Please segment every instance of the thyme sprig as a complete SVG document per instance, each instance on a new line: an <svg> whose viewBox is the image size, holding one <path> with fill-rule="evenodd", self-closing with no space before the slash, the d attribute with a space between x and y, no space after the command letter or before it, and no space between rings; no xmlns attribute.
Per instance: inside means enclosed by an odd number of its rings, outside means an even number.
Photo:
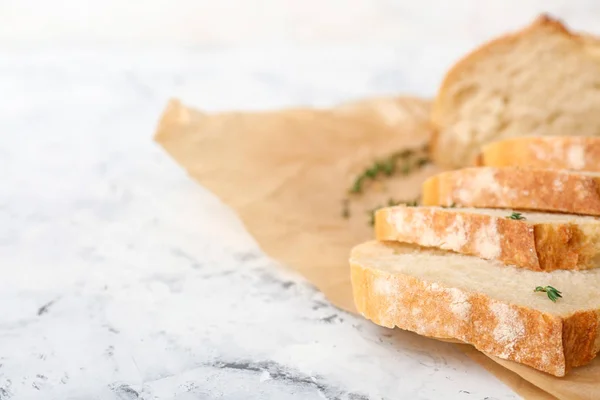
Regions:
<svg viewBox="0 0 600 400"><path fill-rule="evenodd" d="M444 206L446 205L441 205L441 208L456 208L457 206L455 202L451 203L450 205Z"/></svg>
<svg viewBox="0 0 600 400"><path fill-rule="evenodd" d="M541 287L543 286L537 286L534 290L534 292L543 292L547 293L548 298L553 302L556 302L558 298L562 298L562 293L558 290L555 288L551 286L547 286Z"/></svg>
<svg viewBox="0 0 600 400"><path fill-rule="evenodd" d="M526 217L523 216L522 213L516 212L511 212L513 213L505 218L516 220L526 220Z"/></svg>
<svg viewBox="0 0 600 400"><path fill-rule="evenodd" d="M419 169L431 162L427 156L427 146L417 150L407 149L394 153L383 159L377 160L356 177L352 185L349 189L350 194L358 194L362 193L366 182L375 180L382 176L392 176L399 170L402 175L407 175L414 171Z"/></svg>

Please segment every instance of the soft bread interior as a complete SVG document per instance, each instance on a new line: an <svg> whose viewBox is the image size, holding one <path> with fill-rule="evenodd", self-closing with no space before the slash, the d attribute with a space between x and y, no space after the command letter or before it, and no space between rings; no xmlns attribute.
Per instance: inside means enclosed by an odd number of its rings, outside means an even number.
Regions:
<svg viewBox="0 0 600 400"><path fill-rule="evenodd" d="M528 135L560 136L569 135L600 136L600 62L597 51L599 41L585 42L567 32L559 23L542 20L526 30L515 35L497 40L483 47L455 66L446 77L434 106L433 120L438 129L435 160L447 166L456 167L471 164L482 145L500 139Z"/></svg>
<svg viewBox="0 0 600 400"><path fill-rule="evenodd" d="M350 261L352 265L359 265L365 268L381 270L386 273L409 275L423 281L449 288L456 288L473 293L482 293L493 299L512 304L526 307L556 316L565 317L577 311L594 310L600 309L600 269L573 272L564 270L549 272L537 272L504 265L498 262L479 259L479 258L405 244L370 241L355 247L352 251ZM551 285L562 292L563 297L555 303L550 300L545 293L533 291L538 286Z"/></svg>

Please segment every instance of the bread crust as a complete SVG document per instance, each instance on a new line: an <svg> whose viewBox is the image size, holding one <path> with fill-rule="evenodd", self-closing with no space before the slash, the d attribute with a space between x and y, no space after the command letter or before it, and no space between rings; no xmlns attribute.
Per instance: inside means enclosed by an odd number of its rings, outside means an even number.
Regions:
<svg viewBox="0 0 600 400"><path fill-rule="evenodd" d="M380 209L375 214L375 232L377 241L396 241L443 249L487 259L495 259L507 265L517 266L535 271L572 270L580 270L598 267L597 259L600 255L600 223L591 222L578 224L572 223L545 223L517 220L472 212L464 212L454 209L400 206Z"/></svg>
<svg viewBox="0 0 600 400"><path fill-rule="evenodd" d="M457 339L475 346L478 350L501 358L518 362L559 377L564 376L570 368L588 363L595 357L597 350L595 343L598 332L598 314L593 311L584 311L565 318L554 316L540 311L495 300L482 293L474 293L425 281L413 276L376 269L361 263L361 254L364 250L377 251L382 247L374 242L368 242L354 248L350 259L353 293L356 306L361 314L375 323L390 328L397 327L431 337ZM461 306L460 312L456 312L456 305ZM382 291L381 286L391 290ZM455 299L462 299L458 305Z"/></svg>
<svg viewBox="0 0 600 400"><path fill-rule="evenodd" d="M452 107L448 104L448 93L455 82L460 81L462 75L468 73L473 66L500 48L513 45L525 36L546 31L563 35L581 45L583 51L587 52L588 47L598 46L598 39L589 35L576 34L568 30L561 21L546 14L541 14L532 23L518 31L506 34L485 43L461 58L445 75L431 108L431 124L432 134L430 150L430 155L435 163L443 167L458 167L445 157L445 149L440 144L440 138L441 132L444 128L444 117L447 113L447 109Z"/></svg>
<svg viewBox="0 0 600 400"><path fill-rule="evenodd" d="M531 169L515 167L472 167L453 171L444 172L427 179L423 185L422 204L432 206L449 206L453 204L466 207L489 208L501 208L555 212L600 216L600 175L592 175L562 170L540 169Z"/></svg>
<svg viewBox="0 0 600 400"><path fill-rule="evenodd" d="M535 168L547 168L600 172L600 138L596 137L569 136L559 137L553 137L522 137L503 140L483 146L481 151L476 160L476 165L497 167L512 166Z"/></svg>

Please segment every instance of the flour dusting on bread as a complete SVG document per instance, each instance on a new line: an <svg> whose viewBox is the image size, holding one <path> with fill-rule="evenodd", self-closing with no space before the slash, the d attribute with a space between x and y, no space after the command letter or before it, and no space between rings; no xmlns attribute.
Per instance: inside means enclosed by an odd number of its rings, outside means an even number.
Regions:
<svg viewBox="0 0 600 400"><path fill-rule="evenodd" d="M466 321L469 319L471 310L471 305L469 301L469 296L464 292L456 288L449 288L445 290L449 293L451 298L449 307L452 312L462 321Z"/></svg>
<svg viewBox="0 0 600 400"><path fill-rule="evenodd" d="M399 292L397 286L393 281L385 277L380 277L379 279L375 280L374 285L374 292L379 295L399 297Z"/></svg>
<svg viewBox="0 0 600 400"><path fill-rule="evenodd" d="M552 184L553 190L557 192L561 192L564 188L564 186L565 176L560 176L555 178Z"/></svg>
<svg viewBox="0 0 600 400"><path fill-rule="evenodd" d="M454 194L460 203L469 204L473 201L473 198L481 196L483 192L496 197L502 193L503 189L496 179L495 172L491 169L485 168L472 176L468 176L466 179L461 176L458 177L455 185L456 189L456 193ZM466 180L466 185L462 182ZM452 202L451 198L448 202Z"/></svg>
<svg viewBox="0 0 600 400"><path fill-rule="evenodd" d="M567 154L567 160L569 167L576 170L583 169L585 166L585 155L584 146L580 144L574 144L569 147Z"/></svg>
<svg viewBox="0 0 600 400"><path fill-rule="evenodd" d="M441 248L448 249L456 251L460 250L464 246L465 246L468 240L467 231L465 224L465 221L462 215L459 214L455 216L454 220L445 233L445 235L442 240Z"/></svg>
<svg viewBox="0 0 600 400"><path fill-rule="evenodd" d="M482 226L477 232L475 236L475 247L477 254L486 259L495 259L499 257L501 253L501 248L500 237L496 220L492 219L490 223Z"/></svg>
<svg viewBox="0 0 600 400"><path fill-rule="evenodd" d="M502 358L507 358L512 355L519 340L523 338L525 334L525 326L517 311L507 304L498 302L493 302L490 307L496 319L496 325L493 331L494 340L503 346L504 350L498 356Z"/></svg>

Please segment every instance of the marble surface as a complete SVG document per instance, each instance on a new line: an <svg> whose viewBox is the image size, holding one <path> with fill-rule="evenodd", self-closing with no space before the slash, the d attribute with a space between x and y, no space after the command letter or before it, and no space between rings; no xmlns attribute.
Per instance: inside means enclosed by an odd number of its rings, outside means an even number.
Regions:
<svg viewBox="0 0 600 400"><path fill-rule="evenodd" d="M86 46L104 44L212 46L270 44L382 44L395 45L399 42L412 41L425 46L442 42L451 43L457 40L479 41L522 26L544 11L565 19L575 27L599 33L600 2L593 0L456 0L451 2L444 0L258 0L130 0L125 2L118 0L2 0L0 4L0 45L17 46L36 44L81 44Z"/></svg>
<svg viewBox="0 0 600 400"><path fill-rule="evenodd" d="M434 93L446 69L461 55L485 39L524 24L544 10L566 19L573 27L598 33L599 4L593 0L499 1L462 0L449 3L445 0L302 0L249 2L241 0L169 0L122 1L64 0L9 0L0 2L0 380L0 400L33 399L53 400L216 399L238 400L321 399L509 400L519 396L451 346L406 332L384 329L334 308L306 281L264 256L235 215L214 196L192 181L151 139L155 125L168 99L174 96L203 110L266 109L297 105L325 106L366 96L405 93L427 96Z"/></svg>
<svg viewBox="0 0 600 400"><path fill-rule="evenodd" d="M407 53L424 60L429 56L412 48L335 48L227 50L163 50L145 51L61 49L6 51L0 53L0 127L0 227L0 400L31 399L343 399L354 400L379 399L518 399L517 395L453 347L406 332L383 329L334 308L310 284L263 255L235 215L214 196L192 181L151 139L156 121L171 95L205 110L270 108L296 104L326 105L350 98L403 91L429 92L436 83L421 81L405 66Z"/></svg>

